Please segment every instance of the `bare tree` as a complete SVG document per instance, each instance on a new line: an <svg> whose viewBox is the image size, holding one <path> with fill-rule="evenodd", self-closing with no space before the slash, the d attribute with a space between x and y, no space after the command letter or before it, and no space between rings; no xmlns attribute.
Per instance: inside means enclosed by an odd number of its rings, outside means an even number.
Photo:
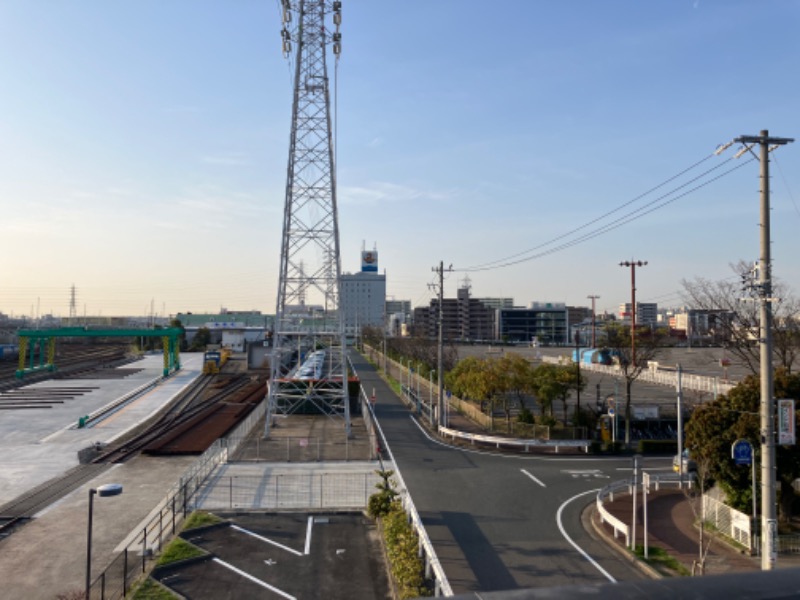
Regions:
<svg viewBox="0 0 800 600"><path fill-rule="evenodd" d="M610 322L606 327L606 345L618 363L621 374L625 382L625 445L630 446L632 386L634 382L647 367L649 362L655 358L663 346L663 342L667 337L666 331L660 329L652 330L648 327L637 327L635 334L635 348L631 343L631 328L615 322Z"/></svg>
<svg viewBox="0 0 800 600"><path fill-rule="evenodd" d="M698 559L694 561L692 567L692 575L704 575L707 557L713 537L706 536L705 527L704 495L707 486L710 481L710 461L706 458L699 458L696 462L696 476L695 481L697 485L695 491L690 487L683 489L695 520L698 524ZM684 464L683 457L679 458L680 469L686 471L689 463Z"/></svg>
<svg viewBox="0 0 800 600"><path fill-rule="evenodd" d="M753 374L758 374L760 369L759 327L760 307L756 289L752 284L752 267L741 261L730 267L738 277L719 281L712 281L702 278L682 281L684 301L693 308L714 313L714 337L721 340L734 356L740 360ZM773 348L776 365L785 368L789 373L800 349L800 303L792 294L788 287L780 282L774 282L773 287Z"/></svg>

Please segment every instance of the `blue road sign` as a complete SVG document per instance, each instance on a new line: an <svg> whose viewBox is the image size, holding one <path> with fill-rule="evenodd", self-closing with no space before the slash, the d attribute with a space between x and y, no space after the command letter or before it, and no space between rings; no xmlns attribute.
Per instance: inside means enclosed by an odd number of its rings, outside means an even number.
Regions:
<svg viewBox="0 0 800 600"><path fill-rule="evenodd" d="M753 460L753 449L751 443L746 440L741 439L734 442L732 446L732 457L736 465L750 465Z"/></svg>

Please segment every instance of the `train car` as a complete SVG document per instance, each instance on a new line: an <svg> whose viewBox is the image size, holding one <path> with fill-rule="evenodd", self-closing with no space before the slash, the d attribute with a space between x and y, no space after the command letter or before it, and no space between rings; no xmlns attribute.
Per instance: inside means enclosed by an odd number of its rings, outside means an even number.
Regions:
<svg viewBox="0 0 800 600"><path fill-rule="evenodd" d="M222 353L217 350L213 350L204 352L203 369L203 373L207 375L215 374L219 373L222 363Z"/></svg>

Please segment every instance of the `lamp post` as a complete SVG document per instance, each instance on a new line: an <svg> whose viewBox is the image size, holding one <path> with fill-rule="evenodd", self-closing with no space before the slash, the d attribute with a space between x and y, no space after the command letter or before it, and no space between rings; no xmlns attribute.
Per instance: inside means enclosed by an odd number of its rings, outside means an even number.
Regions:
<svg viewBox="0 0 800 600"><path fill-rule="evenodd" d="M86 571L85 592L86 600L90 599L91 571L92 535L93 511L93 499L95 494L101 497L114 496L121 494L123 490L122 484L111 484L100 485L98 488L89 490L88 518L87 533L87 558Z"/></svg>

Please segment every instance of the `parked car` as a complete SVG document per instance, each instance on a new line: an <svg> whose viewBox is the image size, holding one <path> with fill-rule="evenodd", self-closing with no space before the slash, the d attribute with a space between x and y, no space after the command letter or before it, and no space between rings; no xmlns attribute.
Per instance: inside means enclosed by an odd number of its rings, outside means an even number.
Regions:
<svg viewBox="0 0 800 600"><path fill-rule="evenodd" d="M673 456L673 471L677 473L681 470L680 464L682 464L682 472L685 473L697 473L697 462L690 458L688 450L684 450L683 456L677 455Z"/></svg>

